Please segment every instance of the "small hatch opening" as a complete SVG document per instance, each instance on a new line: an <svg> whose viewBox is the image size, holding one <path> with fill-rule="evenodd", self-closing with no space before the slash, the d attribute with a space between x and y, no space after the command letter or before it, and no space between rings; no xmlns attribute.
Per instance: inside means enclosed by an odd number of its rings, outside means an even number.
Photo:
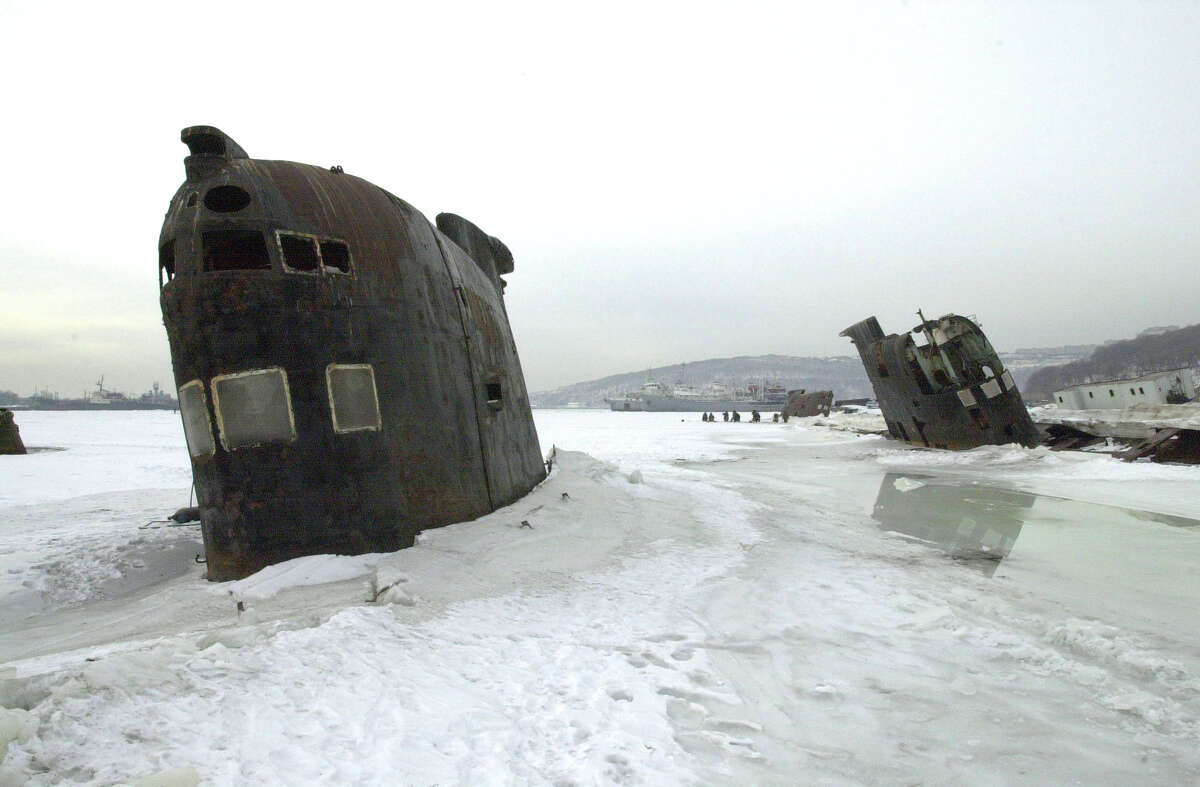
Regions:
<svg viewBox="0 0 1200 787"><path fill-rule="evenodd" d="M494 380L486 383L485 386L488 406L494 410L499 410L502 405L502 390L500 380Z"/></svg>
<svg viewBox="0 0 1200 787"><path fill-rule="evenodd" d="M266 245L260 232L248 230L221 230L202 233L203 257L203 271L212 272L234 270L271 270L271 264Z"/></svg>

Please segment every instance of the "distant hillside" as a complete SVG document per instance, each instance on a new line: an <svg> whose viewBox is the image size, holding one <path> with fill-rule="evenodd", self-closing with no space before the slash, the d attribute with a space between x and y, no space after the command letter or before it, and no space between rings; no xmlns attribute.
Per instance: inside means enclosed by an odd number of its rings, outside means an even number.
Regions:
<svg viewBox="0 0 1200 787"><path fill-rule="evenodd" d="M764 355L713 359L631 372L566 386L550 391L533 392L530 396L534 407L561 407L573 402L592 407L605 407L604 399L639 389L648 378L667 383L683 382L698 385L716 382L737 385L764 379L780 383L789 389L832 390L837 398L855 398L872 396L871 387L858 357L843 356L827 358Z"/></svg>
<svg viewBox="0 0 1200 787"><path fill-rule="evenodd" d="M604 399L639 389L648 378L667 383L684 382L699 386L713 381L737 385L764 379L782 384L789 389L832 390L836 399L873 398L874 393L858 356L804 357L777 355L763 355L713 359L625 373L529 394L534 407L562 407L573 402L588 407L605 407ZM1021 388L1028 376L1046 365L1074 360L1086 355L1094 345L1023 349L999 354Z"/></svg>
<svg viewBox="0 0 1200 787"><path fill-rule="evenodd" d="M1200 324L1175 329L1147 329L1133 339L1109 342L1096 348L1088 357L1072 362L1040 369L1030 377L1024 389L1033 392L1048 394L1069 386L1094 381L1127 378L1162 370L1200 366Z"/></svg>
<svg viewBox="0 0 1200 787"><path fill-rule="evenodd" d="M1076 361L1087 356L1095 349L1097 345L1066 345L1057 347L1039 348L1024 348L1009 352L998 353L1007 370L1011 373L1019 390L1026 392L1030 391L1028 383L1032 376L1039 370L1049 366L1060 365Z"/></svg>

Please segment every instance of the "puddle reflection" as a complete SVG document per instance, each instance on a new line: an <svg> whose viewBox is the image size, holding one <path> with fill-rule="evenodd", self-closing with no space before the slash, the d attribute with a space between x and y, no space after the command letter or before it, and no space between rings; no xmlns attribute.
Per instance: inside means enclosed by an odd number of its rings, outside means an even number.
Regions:
<svg viewBox="0 0 1200 787"><path fill-rule="evenodd" d="M989 577L994 574L999 564L1012 550L1036 497L1027 493L994 487L947 483L929 476L905 473L887 473L882 481L872 516L884 531L891 531L934 545L955 559L967 562Z"/></svg>

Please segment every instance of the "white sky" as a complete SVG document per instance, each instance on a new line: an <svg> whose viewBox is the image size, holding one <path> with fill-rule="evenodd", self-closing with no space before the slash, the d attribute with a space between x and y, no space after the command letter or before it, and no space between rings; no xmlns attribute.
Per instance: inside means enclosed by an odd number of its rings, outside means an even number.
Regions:
<svg viewBox="0 0 1200 787"><path fill-rule="evenodd" d="M508 288L508 308L531 391L659 364L738 354L851 354L841 328L874 313L888 332L912 328L914 311L975 313L999 350L1129 337L1147 325L1197 323L1200 245L1200 3L739 3L237 4L0 3L4 176L0 196L0 387L28 394L38 385L76 396L105 373L106 385L137 393L172 376L157 300L156 241L167 202L183 179L181 127L216 124L255 157L342 166L412 203L430 217L443 210L461 214L506 242L517 260Z"/></svg>

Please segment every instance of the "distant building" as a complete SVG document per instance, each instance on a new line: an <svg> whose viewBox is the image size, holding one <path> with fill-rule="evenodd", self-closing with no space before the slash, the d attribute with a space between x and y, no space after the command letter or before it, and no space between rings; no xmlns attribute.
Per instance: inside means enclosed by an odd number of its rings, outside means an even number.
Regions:
<svg viewBox="0 0 1200 787"><path fill-rule="evenodd" d="M1139 404L1156 404L1179 403L1191 400L1195 395L1195 384L1191 371L1187 369L1176 369L1149 374L1137 378L1081 384L1054 392L1054 400L1061 408L1082 410L1091 409L1122 409Z"/></svg>

